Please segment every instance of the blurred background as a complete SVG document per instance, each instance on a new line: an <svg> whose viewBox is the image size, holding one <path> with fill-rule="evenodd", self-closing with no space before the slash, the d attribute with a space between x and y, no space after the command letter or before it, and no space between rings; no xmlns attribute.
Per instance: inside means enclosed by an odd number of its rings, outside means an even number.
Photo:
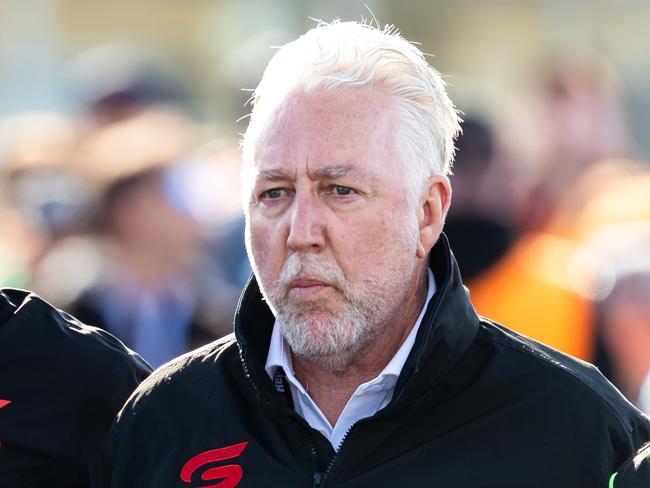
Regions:
<svg viewBox="0 0 650 488"><path fill-rule="evenodd" d="M595 364L640 408L650 413L650 89L649 37L650 2L639 0L466 0L360 1L166 0L3 0L0 4L0 286L28 287L87 322L110 330L156 366L185 351L230 332L238 295L250 272L243 244L243 224L239 192L239 136L246 128L249 98L274 50L322 20L376 18L380 24L395 24L409 41L417 41L449 83L449 91L465 121L452 180L454 199L446 228L477 311L514 329Z"/></svg>

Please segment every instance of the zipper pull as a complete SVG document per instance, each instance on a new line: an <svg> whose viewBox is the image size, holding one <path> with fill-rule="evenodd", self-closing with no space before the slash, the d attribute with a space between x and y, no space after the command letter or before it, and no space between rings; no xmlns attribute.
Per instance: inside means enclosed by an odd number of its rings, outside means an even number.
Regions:
<svg viewBox="0 0 650 488"><path fill-rule="evenodd" d="M315 472L314 475L313 484L313 488L319 488L323 487L327 478L327 473Z"/></svg>

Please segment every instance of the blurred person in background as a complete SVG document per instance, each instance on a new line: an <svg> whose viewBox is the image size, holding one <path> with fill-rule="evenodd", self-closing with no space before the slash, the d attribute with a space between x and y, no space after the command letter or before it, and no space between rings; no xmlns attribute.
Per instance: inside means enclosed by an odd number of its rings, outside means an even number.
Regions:
<svg viewBox="0 0 650 488"><path fill-rule="evenodd" d="M192 348L210 341L226 332L215 327L215 318L201 312L203 299L219 301L218 292L214 298L202 295L200 289L215 290L201 284L206 268L202 227L192 212L189 190L178 179L192 144L192 125L180 115L165 109L151 107L127 118L104 125L87 136L79 154L86 163L86 171L92 172L101 190L100 232L94 245L100 249L94 280L78 293L78 298L69 305L70 310L86 322L106 328L138 352L155 367Z"/></svg>
<svg viewBox="0 0 650 488"><path fill-rule="evenodd" d="M67 70L68 83L71 96L80 109L91 131L137 116L139 112L148 110L153 107L164 108L178 115L187 112L187 97L186 89L179 74L169 62L160 53L123 42L112 42L98 45L79 53L68 63Z"/></svg>
<svg viewBox="0 0 650 488"><path fill-rule="evenodd" d="M650 296L648 292L648 275L650 267L650 176L647 163L627 160L608 160L600 163L587 172L576 187L573 200L564 202L564 215L574 215L572 219L564 218L556 221L555 226L563 230L581 245L574 257L570 275L577 288L594 303L595 339L597 362L602 371L635 403L648 414L650 408L642 393L644 381L650 366L650 343L648 339L647 303Z"/></svg>
<svg viewBox="0 0 650 488"><path fill-rule="evenodd" d="M506 195L506 200L515 202L510 214L514 223L514 243L504 256L478 276L468 281L473 303L479 313L493 318L524 334L588 361L596 360L594 302L573 280L576 258L580 253L582 241L574 232L578 217L576 209L591 197L579 191L580 201L574 194L585 172L605 158L628 155L632 149L626 127L618 78L610 62L600 54L589 52L558 61L545 73L535 101L513 116L505 127L500 125L498 159L509 168L508 172L514 179L512 196Z"/></svg>
<svg viewBox="0 0 650 488"><path fill-rule="evenodd" d="M22 114L0 121L0 206L3 210L0 225L0 283L6 286L26 287L33 283L35 270L47 254L60 240L83 231L88 223L94 210L94 194L75 167L75 157L80 138L79 127L76 119L57 113L36 112Z"/></svg>
<svg viewBox="0 0 650 488"><path fill-rule="evenodd" d="M204 266L213 292L209 304L211 320L215 322L220 333L229 333L232 328L232 317L241 289L250 276L251 269L245 252L243 214L239 189L239 172L241 164L241 153L237 144L230 141L220 141L217 136L198 149L195 157L188 157L188 146L177 149L175 157L182 155L180 163L169 179L176 180L174 192L179 203L201 223L209 260ZM188 114L187 91L178 72L159 54L122 43L109 43L87 50L76 57L70 64L70 77L88 122L89 138L123 122L145 117L154 109L158 116L170 119L169 138L161 146L164 153L158 155L157 160L170 159L169 142L180 138L172 134L172 123L180 134L186 133L188 128L180 116ZM140 149L151 160L156 145L148 142L143 147L137 134L121 142L128 145L131 155ZM195 147L205 137L194 123ZM110 148L106 147L106 154L111 154ZM105 165L116 164L106 160ZM143 140L150 141L146 134Z"/></svg>
<svg viewBox="0 0 650 488"><path fill-rule="evenodd" d="M464 280L470 283L503 257L512 245L516 236L514 207L516 208L515 195L510 185L512 178L507 174L508 168L495 159L495 143L490 126L478 119L467 116L462 123L462 132L456 142L456 152L454 170L451 180L454 190L454 200L445 223L445 231L461 268Z"/></svg>
<svg viewBox="0 0 650 488"><path fill-rule="evenodd" d="M600 306L601 324L600 324L606 350L609 354L613 369L613 379L628 398L638 406L646 415L650 415L650 267L644 271L631 272L627 275L618 277L614 288L611 293ZM647 239L644 251L646 259L650 243Z"/></svg>
<svg viewBox="0 0 650 488"><path fill-rule="evenodd" d="M571 193L574 185L591 166L601 161L616 158L629 158L634 156L635 148L628 129L624 105L623 85L613 63L604 55L595 51L583 50L558 54L552 62L541 68L531 88L533 93L503 119L499 120L497 135L502 157L517 181L516 187L521 192L518 224L524 231L545 232L549 223L558 216L558 206L565 196Z"/></svg>
<svg viewBox="0 0 650 488"><path fill-rule="evenodd" d="M84 325L71 316L51 306L37 295L23 290L0 288L0 485L4 488L27 488L46 487L87 488L102 477L100 458L105 436L114 417L132 391L152 370L137 354L129 350L117 339L104 331Z"/></svg>
<svg viewBox="0 0 650 488"><path fill-rule="evenodd" d="M105 45L82 53L71 64L71 84L83 110L76 123L75 142L66 153L70 173L81 182L81 188L66 187L65 195L72 200L88 193L93 197L84 220L69 219L76 224L76 232L61 232L29 265L27 284L58 306L73 311L87 322L111 331L156 366L188 350L230 332L238 292L225 282L215 261L205 252L207 231L221 215L219 209L233 204L215 198L213 186L206 194L206 181L218 179L224 172L214 160L192 156L205 136L184 110L182 89L155 56L123 45ZM38 134L29 129L25 134L26 141L38 141ZM56 186L39 187L41 195L49 195ZM47 160L58 153L50 149L41 152Z"/></svg>

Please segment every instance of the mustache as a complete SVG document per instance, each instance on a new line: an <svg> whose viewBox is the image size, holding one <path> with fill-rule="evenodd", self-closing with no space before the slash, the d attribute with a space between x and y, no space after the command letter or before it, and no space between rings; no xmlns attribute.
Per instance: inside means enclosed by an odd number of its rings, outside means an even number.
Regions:
<svg viewBox="0 0 650 488"><path fill-rule="evenodd" d="M296 279L308 279L320 281L345 291L347 287L347 281L341 269L335 264L324 261L322 258L315 254L304 254L294 253L289 256L283 266L279 278L279 286L288 294L290 283Z"/></svg>

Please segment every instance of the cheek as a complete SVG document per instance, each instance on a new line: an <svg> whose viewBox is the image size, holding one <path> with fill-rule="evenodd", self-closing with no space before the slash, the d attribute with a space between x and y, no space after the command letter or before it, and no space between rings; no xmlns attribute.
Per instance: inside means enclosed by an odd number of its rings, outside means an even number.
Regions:
<svg viewBox="0 0 650 488"><path fill-rule="evenodd" d="M400 249L413 248L414 251L419 234L419 230L416 212L405 202L400 201L394 205L392 213L391 211L382 213L381 227L384 238L386 252L395 251Z"/></svg>
<svg viewBox="0 0 650 488"><path fill-rule="evenodd" d="M264 277L278 275L284 261L285 248L276 229L265 219L260 218L249 214L246 229L246 245L248 254L255 269Z"/></svg>
<svg viewBox="0 0 650 488"><path fill-rule="evenodd" d="M418 225L415 216L408 214L402 214L397 219L388 217L386 224L386 232L389 237L385 239L384 244L383 251L385 257L384 266L388 273L392 275L398 274L411 273L417 261L417 249L419 236Z"/></svg>
<svg viewBox="0 0 650 488"><path fill-rule="evenodd" d="M395 214L383 211L379 211L364 219L359 219L346 225L346 231L341 236L340 242L345 250L346 262L340 264L348 270L357 270L351 275L365 276L371 281L375 281L387 273L392 273L395 269L403 270L407 261L415 261L417 241L417 223L413 224L404 213Z"/></svg>

